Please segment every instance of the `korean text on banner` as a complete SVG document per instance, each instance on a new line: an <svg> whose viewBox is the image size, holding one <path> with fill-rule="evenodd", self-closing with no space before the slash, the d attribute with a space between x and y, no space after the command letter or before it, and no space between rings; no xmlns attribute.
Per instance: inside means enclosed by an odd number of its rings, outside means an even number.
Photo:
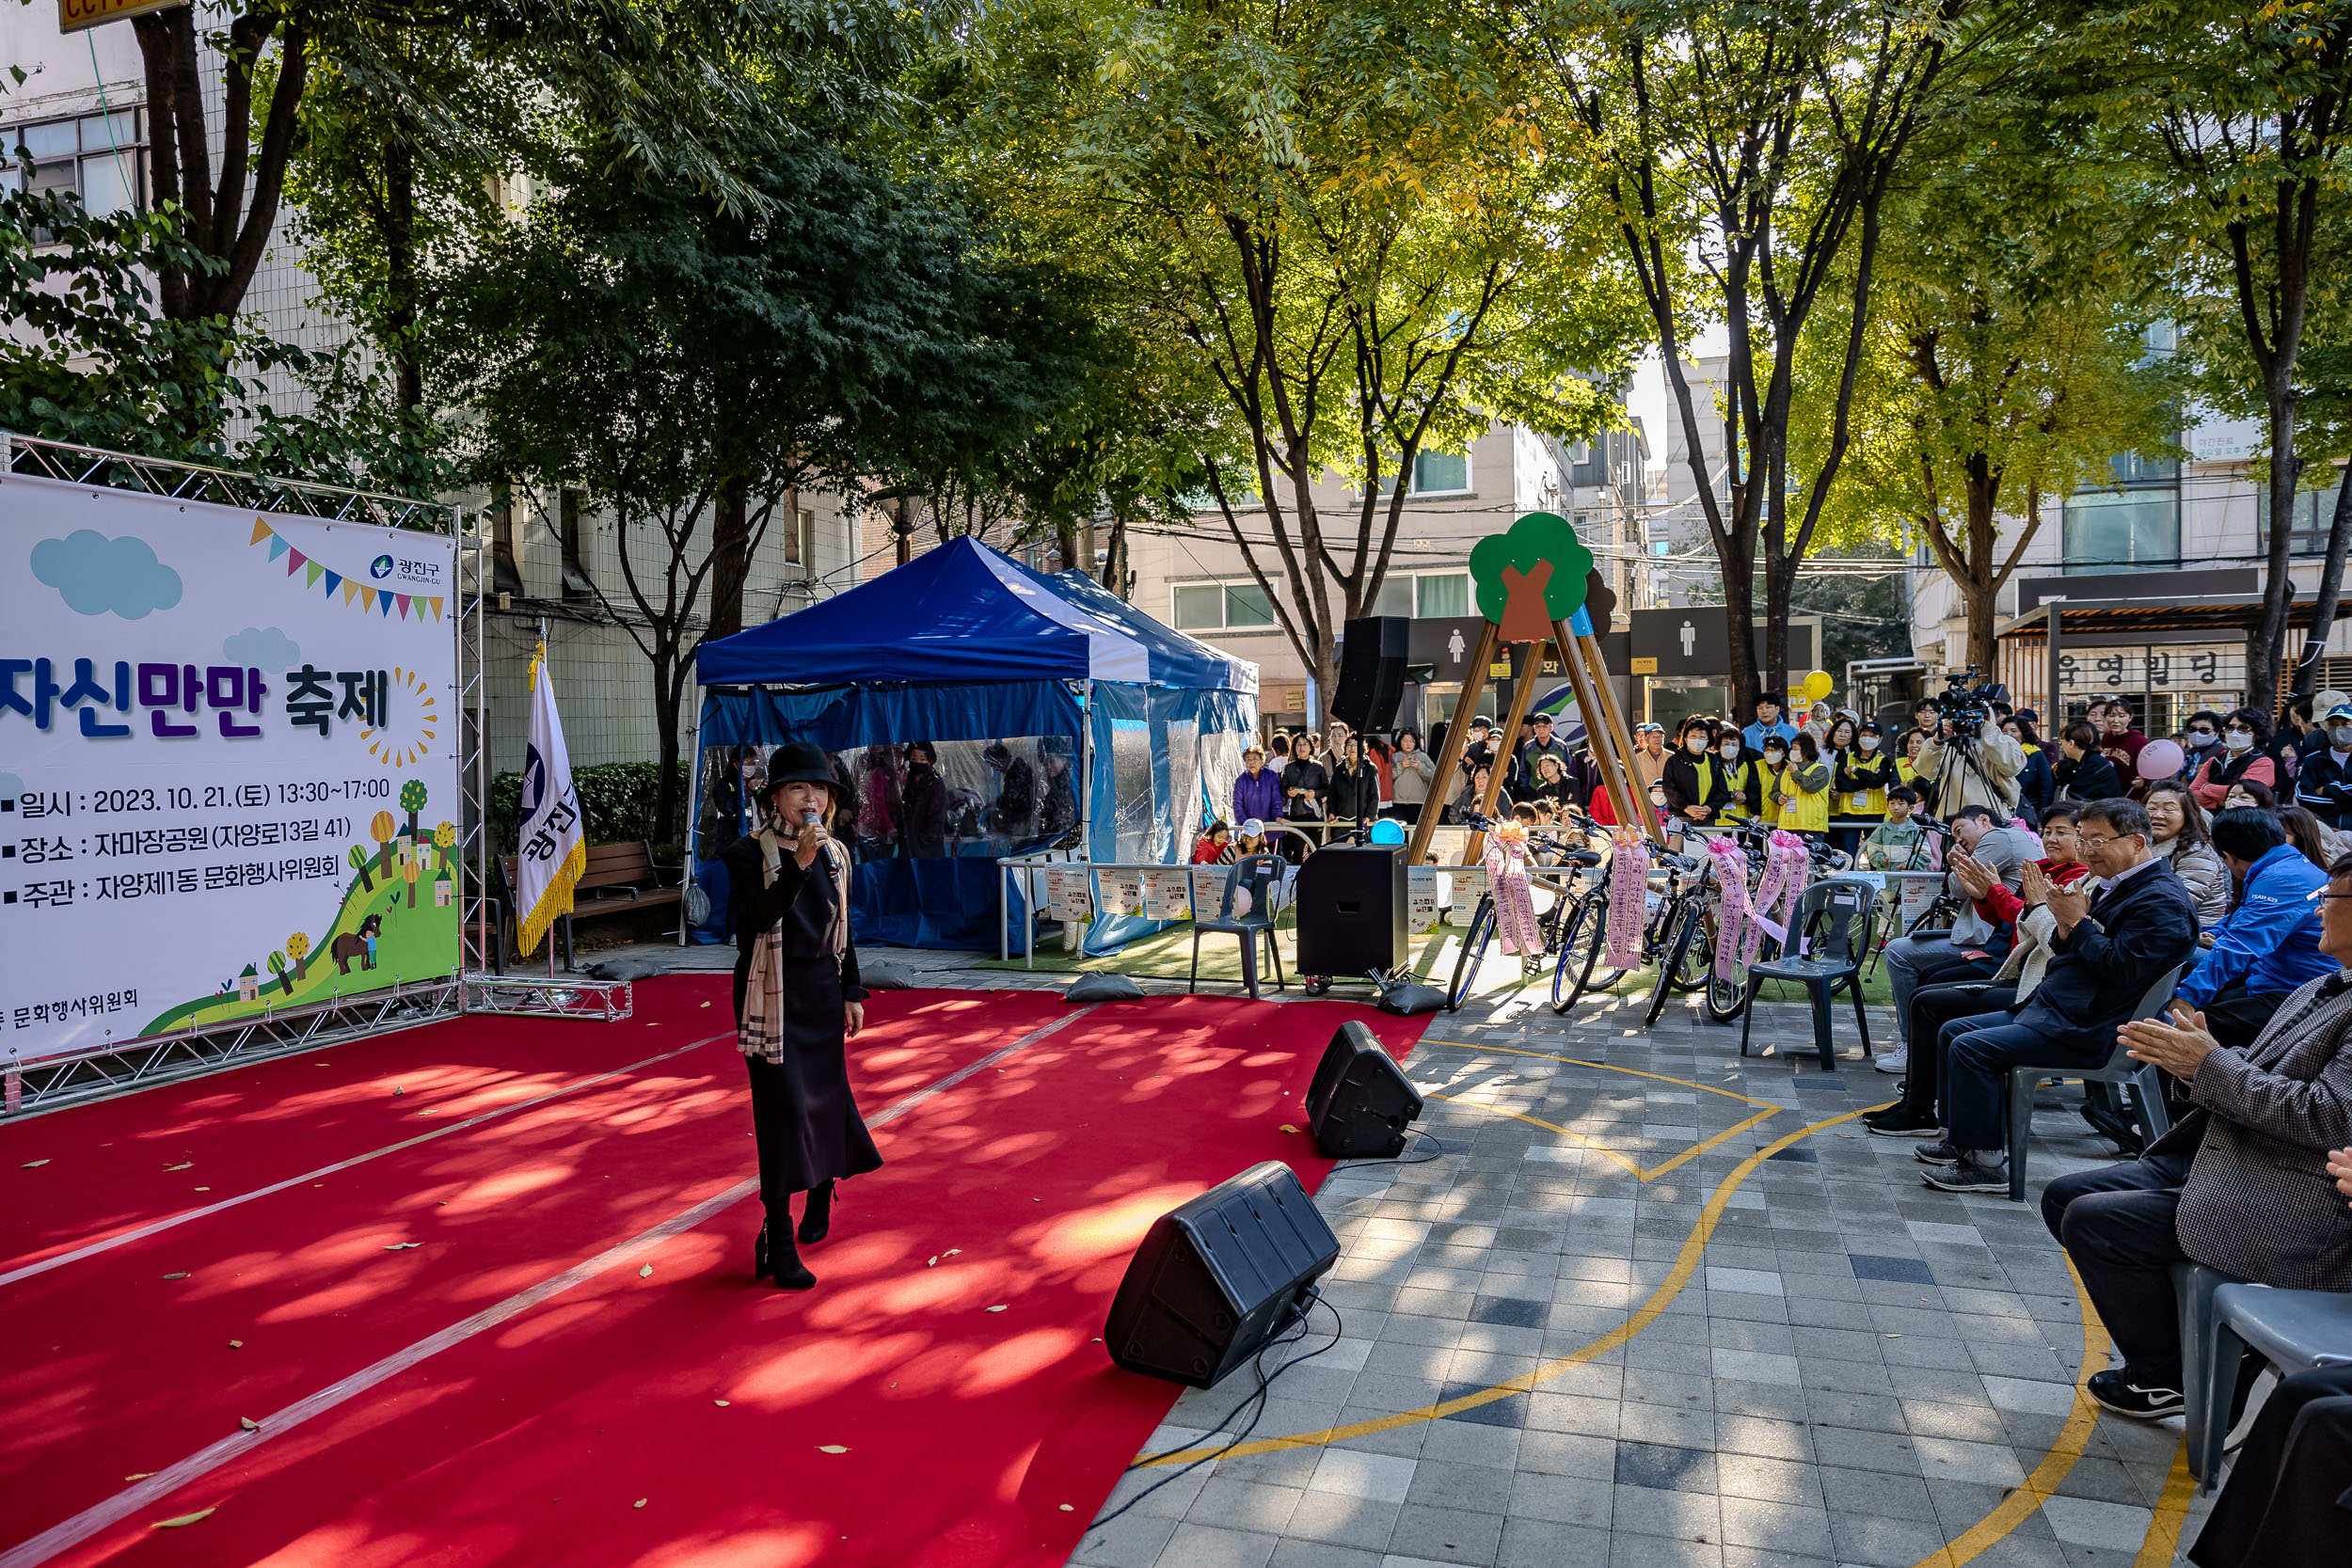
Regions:
<svg viewBox="0 0 2352 1568"><path fill-rule="evenodd" d="M23 1063L447 977L459 967L459 885L454 542L448 535L272 515L23 476L0 475L0 1042Z"/></svg>
<svg viewBox="0 0 2352 1568"><path fill-rule="evenodd" d="M536 650L531 669L532 703L525 763L520 787L522 822L517 836L517 904L524 912L518 922L517 947L524 956L533 952L553 920L573 911L575 884L585 870L584 833L544 641Z"/></svg>

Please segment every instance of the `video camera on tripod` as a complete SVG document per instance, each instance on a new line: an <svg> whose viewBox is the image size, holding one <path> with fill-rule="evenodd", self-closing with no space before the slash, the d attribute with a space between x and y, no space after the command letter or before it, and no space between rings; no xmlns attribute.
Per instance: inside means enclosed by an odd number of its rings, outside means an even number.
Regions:
<svg viewBox="0 0 2352 1568"><path fill-rule="evenodd" d="M1952 737L1972 739L1979 736L1986 721L1992 717L1991 705L1996 702L2006 704L2011 700L2008 687L2000 683L1984 680L1980 672L1974 667L1947 676L1947 690L1931 698Z"/></svg>

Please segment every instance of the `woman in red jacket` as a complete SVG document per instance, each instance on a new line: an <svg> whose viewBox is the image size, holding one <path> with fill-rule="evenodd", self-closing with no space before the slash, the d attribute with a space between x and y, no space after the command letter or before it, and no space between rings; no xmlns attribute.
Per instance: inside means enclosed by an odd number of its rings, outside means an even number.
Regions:
<svg viewBox="0 0 2352 1568"><path fill-rule="evenodd" d="M2232 785L2249 781L2276 789L2278 766L2267 752L2268 724L2262 713L2243 707L2229 714L2223 723L2221 753L2201 762L2191 778L2190 788L2200 805L2210 811L2221 809Z"/></svg>

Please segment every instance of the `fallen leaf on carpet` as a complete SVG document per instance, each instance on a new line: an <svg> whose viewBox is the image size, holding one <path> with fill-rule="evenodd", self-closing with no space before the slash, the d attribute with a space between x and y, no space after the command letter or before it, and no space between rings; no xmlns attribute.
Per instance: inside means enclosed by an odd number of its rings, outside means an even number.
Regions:
<svg viewBox="0 0 2352 1568"><path fill-rule="evenodd" d="M243 1340L233 1339L228 1342L229 1348L243 1348Z"/></svg>
<svg viewBox="0 0 2352 1568"><path fill-rule="evenodd" d="M192 1189L197 1192L208 1192L212 1190L209 1186L199 1186Z"/></svg>
<svg viewBox="0 0 2352 1568"><path fill-rule="evenodd" d="M200 1511L158 1522L150 1528L174 1528L191 1525L207 1517L216 1511L216 1508L207 1508Z"/></svg>
<svg viewBox="0 0 2352 1568"><path fill-rule="evenodd" d="M926 1267L935 1266L939 1259L936 1254L928 1259Z"/></svg>
<svg viewBox="0 0 2352 1568"><path fill-rule="evenodd" d="M42 1159L27 1163L21 1167L26 1169L39 1168L52 1162L48 1159Z"/></svg>
<svg viewBox="0 0 2352 1568"><path fill-rule="evenodd" d="M719 1399L714 1401L714 1404L719 1407L726 1407L730 1405L730 1401L723 1399Z"/></svg>
<svg viewBox="0 0 2352 1568"><path fill-rule="evenodd" d="M1073 1506L1073 1505L1065 1504L1058 1505L1061 1512L1075 1512Z"/></svg>
<svg viewBox="0 0 2352 1568"><path fill-rule="evenodd" d="M123 1479L127 1481L135 1481L151 1478L156 1472L138 1472L126 1475Z"/></svg>
<svg viewBox="0 0 2352 1568"><path fill-rule="evenodd" d="M400 1086L396 1086L393 1092L395 1097L399 1097L405 1094L405 1088Z"/></svg>
<svg viewBox="0 0 2352 1568"><path fill-rule="evenodd" d="M1295 1124L1284 1123L1279 1126L1279 1131L1285 1133L1296 1133L1299 1130Z"/></svg>
<svg viewBox="0 0 2352 1568"><path fill-rule="evenodd" d="M838 1445L820 1445L818 1451L835 1455L847 1453L850 1449L846 1447Z"/></svg>
<svg viewBox="0 0 2352 1568"><path fill-rule="evenodd" d="M649 1500L648 1498L641 1498L636 1500L632 1506L637 1509L641 1509L644 1508Z"/></svg>
<svg viewBox="0 0 2352 1568"><path fill-rule="evenodd" d="M190 1276L186 1272L178 1272L166 1275L162 1278L167 1280L183 1279Z"/></svg>
<svg viewBox="0 0 2352 1568"><path fill-rule="evenodd" d="M989 1312L1000 1312L1008 1309L1008 1305L996 1305L986 1307L985 1310Z"/></svg>
<svg viewBox="0 0 2352 1568"><path fill-rule="evenodd" d="M640 1267L639 1277L649 1277L654 1271L649 1263Z"/></svg>
<svg viewBox="0 0 2352 1568"><path fill-rule="evenodd" d="M260 1423L252 1418L240 1417L239 1421L240 1427L246 1432L258 1432L260 1428Z"/></svg>
<svg viewBox="0 0 2352 1568"><path fill-rule="evenodd" d="M940 1256L953 1256L961 1253L962 1249L959 1248L950 1248Z"/></svg>
<svg viewBox="0 0 2352 1568"><path fill-rule="evenodd" d="M394 1243L387 1245L383 1250L405 1250L420 1247L421 1243L411 1242L401 1243Z"/></svg>
<svg viewBox="0 0 2352 1568"><path fill-rule="evenodd" d="M192 1168L194 1162L188 1162L178 1164L165 1166L166 1172L174 1172Z"/></svg>

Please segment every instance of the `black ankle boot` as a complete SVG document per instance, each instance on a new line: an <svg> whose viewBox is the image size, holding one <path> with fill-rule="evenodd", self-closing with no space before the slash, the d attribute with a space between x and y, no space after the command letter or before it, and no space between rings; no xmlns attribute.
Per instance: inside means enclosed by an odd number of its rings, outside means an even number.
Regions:
<svg viewBox="0 0 2352 1568"><path fill-rule="evenodd" d="M807 1291L817 1283L816 1278L801 1261L794 1244L792 1232L787 1225L762 1231L768 1238L766 1259L769 1265L769 1276L780 1290Z"/></svg>
<svg viewBox="0 0 2352 1568"><path fill-rule="evenodd" d="M807 1193L803 1215L797 1231L797 1240L803 1244L811 1244L823 1241L829 1233L831 1210L834 1194L834 1182L830 1180Z"/></svg>
<svg viewBox="0 0 2352 1568"><path fill-rule="evenodd" d="M771 1277L768 1226L765 1221L755 1239L754 1275L755 1282Z"/></svg>

